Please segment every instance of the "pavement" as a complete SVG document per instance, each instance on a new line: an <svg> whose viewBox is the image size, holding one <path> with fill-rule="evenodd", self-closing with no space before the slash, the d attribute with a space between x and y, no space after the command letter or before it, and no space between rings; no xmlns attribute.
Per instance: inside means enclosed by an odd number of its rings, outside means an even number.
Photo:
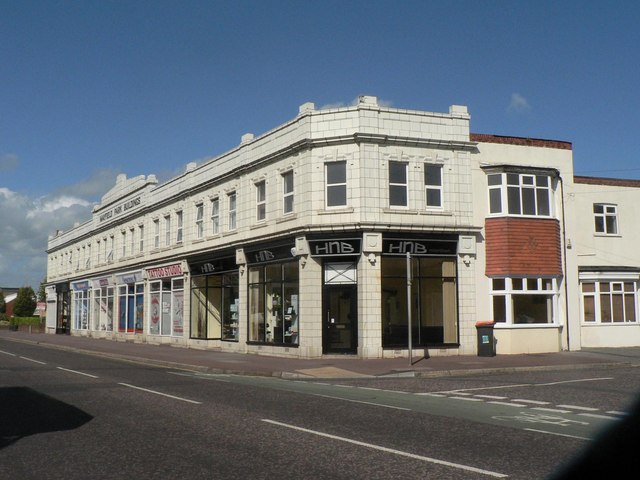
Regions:
<svg viewBox="0 0 640 480"><path fill-rule="evenodd" d="M588 369L597 366L640 366L640 347L586 349L553 353L502 355L487 357L463 355L430 356L427 349L414 350L412 361L407 358L362 359L344 355L326 356L314 359L287 358L255 354L231 353L216 349L205 350L165 345L157 345L138 342L134 339L125 341L78 336L37 333L0 329L0 340L25 343L149 365L208 373L218 373L305 379L339 379L397 377L434 377L541 370Z"/></svg>

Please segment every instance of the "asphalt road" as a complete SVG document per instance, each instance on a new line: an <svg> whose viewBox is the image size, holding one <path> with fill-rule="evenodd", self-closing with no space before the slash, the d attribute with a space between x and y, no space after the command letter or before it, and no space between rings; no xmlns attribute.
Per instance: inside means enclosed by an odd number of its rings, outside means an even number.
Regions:
<svg viewBox="0 0 640 480"><path fill-rule="evenodd" d="M433 379L356 380L336 382L296 381L273 378L203 374L163 369L30 345L0 342L0 478L22 479L219 478L409 479L544 478L582 449L590 445L602 429L621 423L640 386L638 369L628 368L528 373Z"/></svg>

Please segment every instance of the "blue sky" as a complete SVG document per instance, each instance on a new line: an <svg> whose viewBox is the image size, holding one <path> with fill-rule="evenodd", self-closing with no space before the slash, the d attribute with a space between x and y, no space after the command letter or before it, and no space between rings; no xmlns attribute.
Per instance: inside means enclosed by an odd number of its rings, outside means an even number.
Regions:
<svg viewBox="0 0 640 480"><path fill-rule="evenodd" d="M318 106L349 104L359 95L374 95L393 107L446 112L453 103L470 107L472 132L572 141L576 174L640 179L635 137L640 132L638 83L640 68L636 51L640 43L640 9L637 2L555 1L241 1L0 0L0 288L28 284L36 288L45 275L47 235L89 219L91 208L114 183L118 172L131 176L155 173L161 181L171 178L188 163L221 154L238 144L243 133L263 133L296 116L300 104L311 100Z"/></svg>

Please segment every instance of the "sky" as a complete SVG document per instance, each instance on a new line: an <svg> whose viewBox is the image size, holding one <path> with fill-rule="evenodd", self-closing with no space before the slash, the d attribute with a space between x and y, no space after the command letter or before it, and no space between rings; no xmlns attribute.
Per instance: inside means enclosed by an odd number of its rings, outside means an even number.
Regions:
<svg viewBox="0 0 640 480"><path fill-rule="evenodd" d="M217 156L237 146L243 133L260 135L297 116L299 105L311 100L318 108L351 104L359 95L376 95L386 106L446 113L452 104L469 106L472 132L572 141L576 175L640 179L636 137L640 129L640 99L639 90L640 2L627 1L522 1L296 0L227 1L175 0L0 0L0 287L32 286L36 290L46 276L47 236L90 219L92 208L113 185L118 174L133 176L155 174L161 183L180 173L188 163Z"/></svg>

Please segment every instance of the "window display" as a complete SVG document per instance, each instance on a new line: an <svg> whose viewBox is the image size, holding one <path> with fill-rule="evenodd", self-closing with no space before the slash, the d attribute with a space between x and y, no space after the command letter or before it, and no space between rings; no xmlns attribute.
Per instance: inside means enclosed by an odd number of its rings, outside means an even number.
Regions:
<svg viewBox="0 0 640 480"><path fill-rule="evenodd" d="M239 307L240 303L238 281L239 275L235 272L223 274L193 277L191 288L192 301L191 308L191 337L203 339L219 339L237 341L239 337Z"/></svg>

